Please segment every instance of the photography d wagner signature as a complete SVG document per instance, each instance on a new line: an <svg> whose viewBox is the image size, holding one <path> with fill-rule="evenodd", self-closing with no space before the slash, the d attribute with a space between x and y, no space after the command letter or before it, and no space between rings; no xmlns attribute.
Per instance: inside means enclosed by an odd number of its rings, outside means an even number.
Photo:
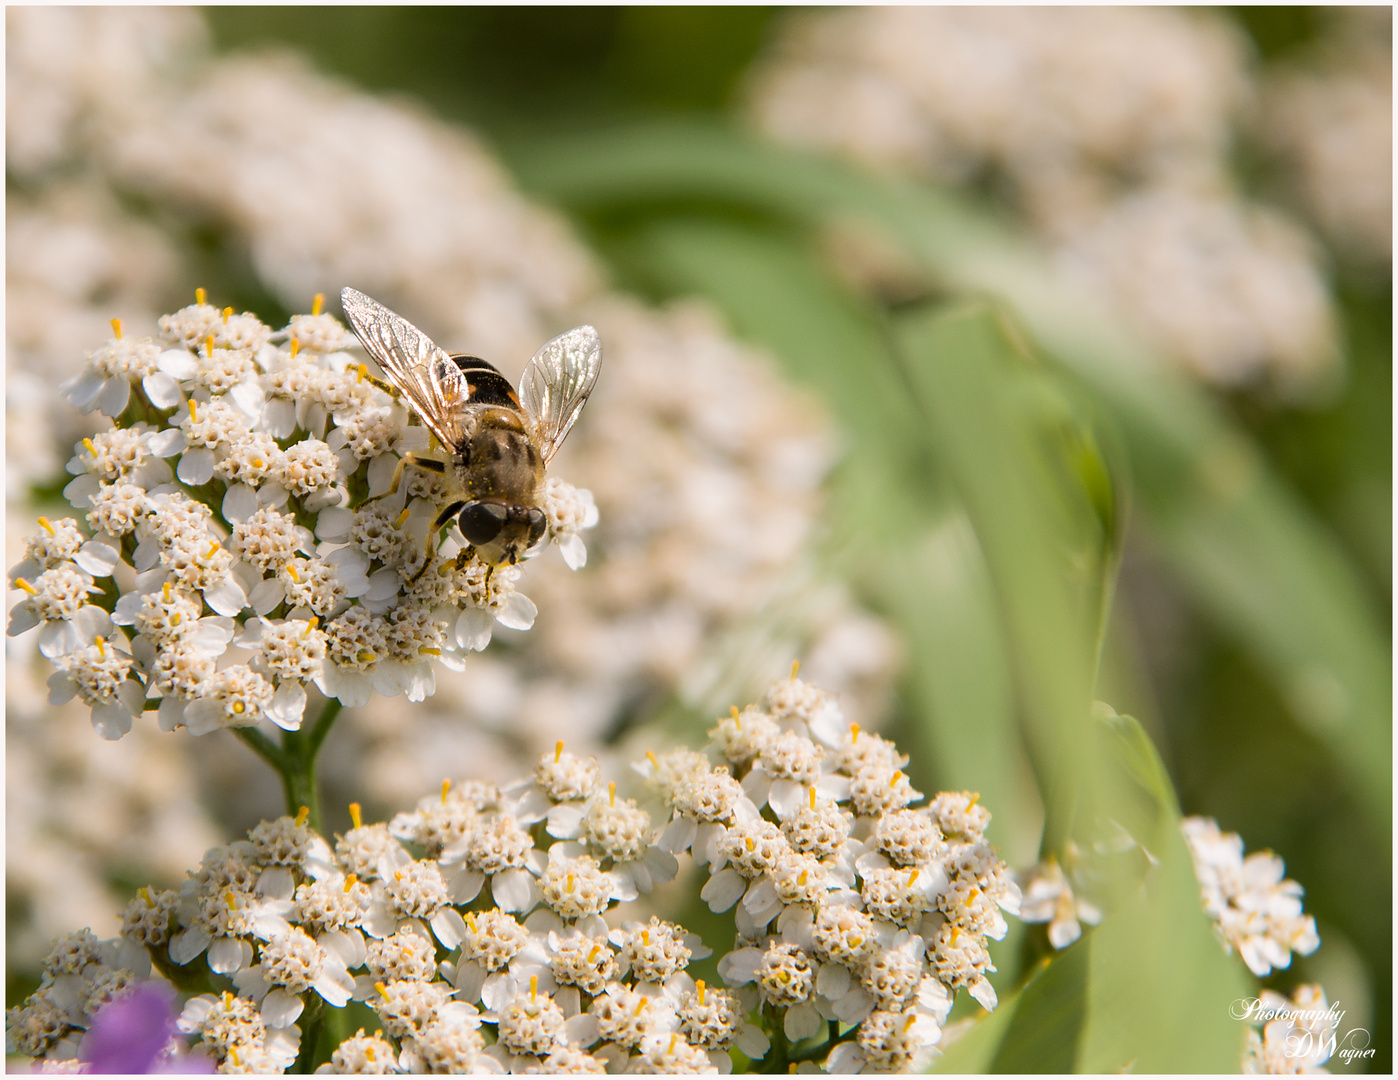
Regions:
<svg viewBox="0 0 1398 1080"><path fill-rule="evenodd" d="M1330 1003L1325 1010L1294 1007L1273 1007L1257 997L1235 999L1229 1011L1235 1019L1265 1024L1278 1019L1290 1022L1296 1029L1285 1039L1285 1052L1288 1057L1317 1058L1338 1057L1347 1064L1357 1058L1372 1058L1376 1051L1369 1045L1371 1037L1367 1029L1361 1027L1351 1028L1341 1037L1337 1033L1345 1012L1337 1002Z"/></svg>

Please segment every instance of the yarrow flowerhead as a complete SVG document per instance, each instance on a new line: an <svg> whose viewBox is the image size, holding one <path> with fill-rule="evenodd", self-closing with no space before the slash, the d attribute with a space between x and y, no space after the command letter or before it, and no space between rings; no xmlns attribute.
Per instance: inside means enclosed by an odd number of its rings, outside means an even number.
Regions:
<svg viewBox="0 0 1398 1080"><path fill-rule="evenodd" d="M11 611L9 634L38 628L40 650L56 668L49 690L55 704L76 696L91 707L94 726L105 739L121 738L143 712L157 711L162 730L210 731L264 725L296 731L303 720L310 686L346 705L363 705L373 693L421 700L435 690L434 664L460 668L465 653L486 647L495 624L528 630L537 610L517 588L520 567L486 567L452 525L444 544L428 538L445 493L418 479L389 492L391 479L407 453L429 451L429 434L349 351L358 344L339 322L316 307L279 330L205 302L201 289L198 302L160 320L160 340L128 337L114 320L115 336L89 356L87 369L63 387L72 405L109 416L112 427L82 440L67 468L74 476L64 494L80 517L38 521L41 527L8 580L26 595ZM544 493L547 536L574 568L587 559L580 533L598 520L591 495L551 476Z"/></svg>

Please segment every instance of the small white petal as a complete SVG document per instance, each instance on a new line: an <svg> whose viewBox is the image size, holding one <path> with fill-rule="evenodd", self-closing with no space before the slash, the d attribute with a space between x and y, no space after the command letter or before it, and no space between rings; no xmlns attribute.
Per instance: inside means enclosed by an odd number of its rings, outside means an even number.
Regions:
<svg viewBox="0 0 1398 1080"><path fill-rule="evenodd" d="M60 388L64 393L70 403L80 412L85 414L91 412L95 406L106 381L94 371L85 371L78 376L63 383Z"/></svg>
<svg viewBox="0 0 1398 1080"><path fill-rule="evenodd" d="M824 1022L816 1008L809 1002L802 1002L786 1011L783 1023L783 1030L789 1040L793 1043L820 1033L824 1026Z"/></svg>
<svg viewBox="0 0 1398 1080"><path fill-rule="evenodd" d="M116 741L131 730L134 718L131 712L125 704L118 701L104 704L94 705L92 709L91 722L101 738L110 741Z"/></svg>
<svg viewBox="0 0 1398 1080"><path fill-rule="evenodd" d="M298 731L301 725L307 700L307 696L304 687L298 683L291 681L279 685L266 712L267 716L280 728L290 731Z"/></svg>
<svg viewBox="0 0 1398 1080"><path fill-rule="evenodd" d="M250 485L240 482L228 488L221 507L224 518L231 523L243 523L252 517L259 508L257 490Z"/></svg>
<svg viewBox="0 0 1398 1080"><path fill-rule="evenodd" d="M177 932L169 941L169 956L176 965L184 965L196 958L209 946L212 937L206 932L193 926Z"/></svg>
<svg viewBox="0 0 1398 1080"><path fill-rule="evenodd" d="M163 371L158 371L142 378L142 387L146 396L155 407L162 410L178 408L184 401L179 381ZM168 429L177 432L180 429Z"/></svg>
<svg viewBox="0 0 1398 1080"><path fill-rule="evenodd" d="M466 932L466 925L461 915L451 907L444 907L429 923L438 940L449 950L457 947L464 939Z"/></svg>
<svg viewBox="0 0 1398 1080"><path fill-rule="evenodd" d="M536 903L537 899L532 876L527 871L518 869L508 869L494 875L491 882L492 896L502 911L511 912L526 911Z"/></svg>
<svg viewBox="0 0 1398 1080"><path fill-rule="evenodd" d="M256 614L265 616L275 609L285 599L285 588L282 582L277 578L266 578L254 585L248 596L248 604Z"/></svg>
<svg viewBox="0 0 1398 1080"><path fill-rule="evenodd" d="M533 626L538 611L537 606L527 597L517 591L508 598L496 617L501 626L526 632Z"/></svg>
<svg viewBox="0 0 1398 1080"><path fill-rule="evenodd" d="M208 962L211 970L220 974L231 975L247 967L251 964L253 954L251 945L241 939L229 937L220 937L213 940L208 949Z"/></svg>
<svg viewBox="0 0 1398 1080"><path fill-rule="evenodd" d="M195 487L208 483L212 479L215 461L214 450L204 447L198 447L184 451L176 468L176 475L182 483Z"/></svg>
<svg viewBox="0 0 1398 1080"><path fill-rule="evenodd" d="M76 628L70 622L63 620L52 620L44 623L39 636L39 653L49 659L56 659L74 651L81 645Z"/></svg>
<svg viewBox="0 0 1398 1080"><path fill-rule="evenodd" d="M269 1028L279 1029L290 1027L299 1017L304 1009L304 1003L301 998L280 988L270 991L263 1000L261 1009L263 1022ZM344 1001L348 1001L347 993Z"/></svg>
<svg viewBox="0 0 1398 1080"><path fill-rule="evenodd" d="M130 398L130 385L125 377L117 376L108 379L102 386L97 403L98 410L109 417L116 418L125 410Z"/></svg>
<svg viewBox="0 0 1398 1080"><path fill-rule="evenodd" d="M217 585L203 592L204 599L210 608L220 615L230 617L238 615L247 604L247 595L234 576L230 574Z"/></svg>
<svg viewBox="0 0 1398 1080"><path fill-rule="evenodd" d="M397 594L402 583L397 570L392 568L382 568L368 577L369 586L363 598L370 601L381 601L389 599Z"/></svg>
<svg viewBox="0 0 1398 1080"><path fill-rule="evenodd" d="M265 400L265 395L259 384L252 382L244 382L236 385L229 391L227 395L242 412L252 419L260 416Z"/></svg>
<svg viewBox="0 0 1398 1080"><path fill-rule="evenodd" d="M317 537L322 540L333 541L342 541L348 538L355 515L353 511L339 506L332 506L321 510L317 517L315 531Z"/></svg>
<svg viewBox="0 0 1398 1080"><path fill-rule="evenodd" d="M586 547L580 536L574 533L558 545L561 553L566 563L571 569L576 570L585 566L587 561L587 552Z"/></svg>
<svg viewBox="0 0 1398 1080"><path fill-rule="evenodd" d="M74 557L74 561L81 569L95 578L109 576L120 561L120 552L116 547L103 541L94 539L83 544Z"/></svg>
<svg viewBox="0 0 1398 1080"><path fill-rule="evenodd" d="M170 349L161 353L157 362L158 370L180 381L191 379L198 373L198 359L185 349Z"/></svg>

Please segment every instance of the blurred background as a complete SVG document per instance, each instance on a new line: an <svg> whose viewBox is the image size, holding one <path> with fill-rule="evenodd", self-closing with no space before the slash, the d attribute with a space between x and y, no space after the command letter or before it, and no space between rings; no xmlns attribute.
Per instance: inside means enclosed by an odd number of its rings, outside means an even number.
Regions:
<svg viewBox="0 0 1398 1080"><path fill-rule="evenodd" d="M917 403L957 389L909 376L897 342L919 312L988 302L1016 347L997 380L1054 466L1068 562L1120 573L1094 602L1106 613L1094 694L1145 725L1183 808L1282 856L1318 923L1323 947L1267 984L1319 980L1378 1051L1354 1068L1391 1069L1391 19L1390 8L956 9L222 7L207 9L12 9L7 13L8 563L37 513L55 513L71 443L87 431L53 391L120 317L138 334L203 288L274 325L350 283L398 309L445 345L482 353L514 375L541 339L584 318L601 328L609 366L556 471L595 492L602 516L585 571L531 565L523 587L541 608L535 630L499 639L422 709L387 701L344 718L325 748L328 820L342 829L351 798L383 814L407 805L448 773L513 775L563 731L603 753L632 754L677 735L697 746L704 725L801 657L805 676L840 693L850 717L883 728L911 752L918 787L980 789L1012 866L1035 862L1044 820L1030 657L1055 658L1018 634L1014 537L997 548L993 454L969 461L947 443L951 421ZM43 706L43 669L21 639L8 654L7 917L10 1001L30 988L49 937L82 924L110 934L119 902L141 883L176 883L205 847L279 810L276 783L230 749L142 730L117 745L100 744L81 713Z"/></svg>

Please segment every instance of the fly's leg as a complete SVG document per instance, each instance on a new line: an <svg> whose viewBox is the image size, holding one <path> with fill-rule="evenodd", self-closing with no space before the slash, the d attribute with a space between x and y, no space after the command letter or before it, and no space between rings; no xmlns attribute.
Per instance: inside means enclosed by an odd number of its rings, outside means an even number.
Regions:
<svg viewBox="0 0 1398 1080"><path fill-rule="evenodd" d="M411 452L407 452L399 461L394 471L389 489L379 495L364 499L360 505L366 505L376 500L388 497L396 493L400 485L405 468L410 465L415 465L425 470L442 474L446 473L446 463L435 459L420 457Z"/></svg>
<svg viewBox="0 0 1398 1080"><path fill-rule="evenodd" d="M441 511L428 531L425 541L424 551L426 558L423 566L407 583L411 585L417 581L431 564L436 554L435 547L441 529L451 522L465 505L465 501L457 501L450 504Z"/></svg>
<svg viewBox="0 0 1398 1080"><path fill-rule="evenodd" d="M384 380L370 374L366 365L360 364L357 369L359 380L368 382L391 397L395 400L401 400L401 396L396 387Z"/></svg>

